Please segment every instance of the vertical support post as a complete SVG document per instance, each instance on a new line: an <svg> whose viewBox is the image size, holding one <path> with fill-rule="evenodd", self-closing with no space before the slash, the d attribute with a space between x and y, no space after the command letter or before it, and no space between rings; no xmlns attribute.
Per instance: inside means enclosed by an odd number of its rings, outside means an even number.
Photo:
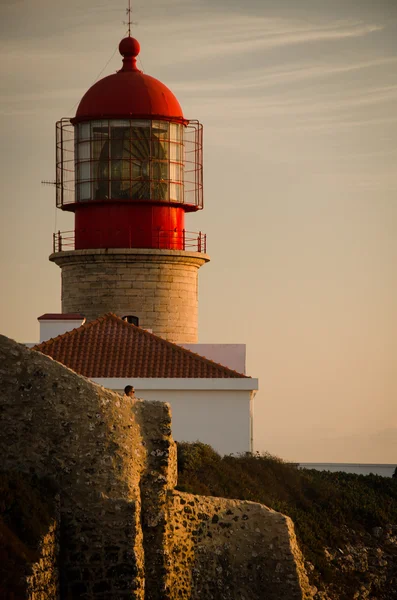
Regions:
<svg viewBox="0 0 397 600"><path fill-rule="evenodd" d="M60 230L58 230L58 251L61 252L62 250L62 238Z"/></svg>
<svg viewBox="0 0 397 600"><path fill-rule="evenodd" d="M186 236L185 227L182 231L182 248L185 252L186 246Z"/></svg>
<svg viewBox="0 0 397 600"><path fill-rule="evenodd" d="M200 134L198 122L195 127L195 159L194 174L195 196L195 205L198 206L199 204L199 190L198 182L199 156L199 146L200 142L199 141Z"/></svg>
<svg viewBox="0 0 397 600"><path fill-rule="evenodd" d="M203 207L203 169L204 165L203 160L203 127L204 126L200 125L200 163L199 167L200 171L199 176L199 205L202 209Z"/></svg>
<svg viewBox="0 0 397 600"><path fill-rule="evenodd" d="M201 244L202 236L202 232L200 231L198 235L198 252L201 252Z"/></svg>
<svg viewBox="0 0 397 600"><path fill-rule="evenodd" d="M64 204L64 157L63 136L63 122L61 119L60 128L60 145L61 167L61 206L65 205Z"/></svg>

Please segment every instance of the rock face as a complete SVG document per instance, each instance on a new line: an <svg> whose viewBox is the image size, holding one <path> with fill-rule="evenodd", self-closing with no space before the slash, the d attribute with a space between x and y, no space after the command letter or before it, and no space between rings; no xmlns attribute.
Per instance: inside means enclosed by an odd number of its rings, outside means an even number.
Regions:
<svg viewBox="0 0 397 600"><path fill-rule="evenodd" d="M397 524L390 524L385 527L373 527L372 534L348 530L343 533L350 538L351 542L343 543L337 548L324 548L325 556L330 568L334 570L340 581L344 575L349 575L350 589L341 590L335 583L324 586L324 591L315 594L314 600L330 600L349 595L354 600L363 600L380 599L395 600L397 596ZM357 575L359 575L360 582L357 586Z"/></svg>
<svg viewBox="0 0 397 600"><path fill-rule="evenodd" d="M59 535L60 551L46 551L31 562L25 598L45 600L86 598L117 600L127 598L154 600L180 599L231 600L294 600L311 598L310 589L290 519L259 504L190 495L176 492L176 450L171 434L171 419L169 405L158 402L144 402L124 398L81 377L51 359L0 336L0 451L5 471L50 478L59 489L59 510L43 539L42 547L56 549L55 536ZM42 569L51 571L52 591L47 593L41 583L46 579ZM11 590L5 590L5 598L12 598ZM59 572L59 583L54 571Z"/></svg>
<svg viewBox="0 0 397 600"><path fill-rule="evenodd" d="M185 598L213 600L230 599L248 600L263 598L267 600L283 600L309 597L301 556L295 537L292 521L287 517L257 503L199 496L174 492L168 503L166 549L171 567L167 574L167 587L170 599Z"/></svg>
<svg viewBox="0 0 397 600"><path fill-rule="evenodd" d="M37 477L13 473L0 473L0 503L1 507L0 526L0 598L14 600L21 598L34 598L42 600L56 599L59 588L59 574L58 570L60 509L59 495L49 481L39 481Z"/></svg>

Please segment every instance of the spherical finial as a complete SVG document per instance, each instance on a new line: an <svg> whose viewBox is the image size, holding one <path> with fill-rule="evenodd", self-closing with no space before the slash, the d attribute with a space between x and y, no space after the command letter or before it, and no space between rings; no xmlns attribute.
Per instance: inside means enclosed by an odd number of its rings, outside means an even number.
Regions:
<svg viewBox="0 0 397 600"><path fill-rule="evenodd" d="M122 39L119 45L119 51L123 58L123 66L120 72L131 71L138 71L136 64L136 58L140 51L140 45L138 41L130 36Z"/></svg>
<svg viewBox="0 0 397 600"><path fill-rule="evenodd" d="M129 36L121 40L119 46L119 50L120 54L124 57L135 57L139 55L140 49L140 44L136 39Z"/></svg>

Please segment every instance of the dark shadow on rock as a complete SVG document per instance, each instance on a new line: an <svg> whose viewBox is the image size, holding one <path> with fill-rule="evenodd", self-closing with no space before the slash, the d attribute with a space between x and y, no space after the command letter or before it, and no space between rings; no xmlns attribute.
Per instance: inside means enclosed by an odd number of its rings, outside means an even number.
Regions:
<svg viewBox="0 0 397 600"><path fill-rule="evenodd" d="M35 476L12 472L0 472L0 597L5 600L13 600L26 597L30 594L41 594L41 598L56 599L59 591L58 555L59 547L59 497L57 487L54 482L46 478L39 479Z"/></svg>

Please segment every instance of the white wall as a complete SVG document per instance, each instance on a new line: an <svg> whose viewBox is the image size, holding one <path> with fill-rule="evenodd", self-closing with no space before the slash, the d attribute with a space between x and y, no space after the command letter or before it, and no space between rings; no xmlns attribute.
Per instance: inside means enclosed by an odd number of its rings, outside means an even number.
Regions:
<svg viewBox="0 0 397 600"><path fill-rule="evenodd" d="M246 344L179 344L183 347L209 359L221 364L242 374L246 373Z"/></svg>
<svg viewBox="0 0 397 600"><path fill-rule="evenodd" d="M171 405L172 415L172 435L175 440L191 442L199 441L209 444L222 455L232 453L247 452L251 451L250 412L250 393L246 391L221 391L201 390L188 392L181 390L176 391L166 390L138 390L136 395L146 400L158 400L167 402Z"/></svg>
<svg viewBox="0 0 397 600"><path fill-rule="evenodd" d="M167 402L171 405L172 415L172 435L175 440L191 442L199 441L210 444L213 448L221 454L233 454L252 451L252 408L253 398L259 382L255 379L226 378L214 379L174 379L170 378L124 379L93 379L93 381L121 393L126 385L133 384L135 388L137 398Z"/></svg>
<svg viewBox="0 0 397 600"><path fill-rule="evenodd" d="M54 320L56 319L42 320L39 321L40 327L40 343L72 330L81 326L84 320L86 320L82 317L77 320L68 319L62 320L64 319Z"/></svg>

